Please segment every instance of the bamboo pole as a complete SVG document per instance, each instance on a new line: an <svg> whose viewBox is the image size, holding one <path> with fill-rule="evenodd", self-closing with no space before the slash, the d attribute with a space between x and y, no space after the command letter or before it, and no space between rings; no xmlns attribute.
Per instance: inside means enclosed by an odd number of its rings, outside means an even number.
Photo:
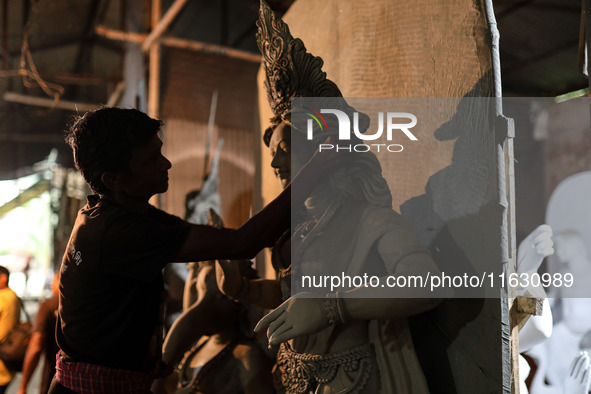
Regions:
<svg viewBox="0 0 591 394"><path fill-rule="evenodd" d="M169 8L163 17L160 20L161 10L161 5L160 0L153 0L152 19L152 32L147 36L142 45L142 51L146 52L152 48L154 42L159 39L188 1L189 0L176 0ZM156 7L158 12L154 14L155 8Z"/></svg>
<svg viewBox="0 0 591 394"><path fill-rule="evenodd" d="M96 33L106 38L118 41L137 43L143 43L147 36L146 34L139 33L127 32L120 30L112 29L101 25L97 25L95 29Z"/></svg>
<svg viewBox="0 0 591 394"><path fill-rule="evenodd" d="M161 47L160 43L156 42L154 44L149 46L149 71L148 94L148 115L154 118L159 118L160 83L160 59ZM161 0L152 0L151 26L153 31L159 22L161 14ZM150 203L157 207L161 206L161 196L157 194L150 198Z"/></svg>
<svg viewBox="0 0 591 394"><path fill-rule="evenodd" d="M64 136L61 134L27 134L5 133L0 133L0 141L5 142L37 143L46 143L53 144L64 143Z"/></svg>
<svg viewBox="0 0 591 394"><path fill-rule="evenodd" d="M261 56L253 53L219 45L171 37L164 37L159 41L164 46L201 52L214 54L239 59L256 63L260 63ZM147 36L146 34L134 33L111 29L104 26L96 26L96 33L106 38L118 41L138 43L143 43Z"/></svg>
<svg viewBox="0 0 591 394"><path fill-rule="evenodd" d="M160 43L155 43L149 47L149 80L148 87L149 85L148 98L148 114L152 117L158 118L159 114L159 102L160 88L159 84L160 72ZM152 7L151 22L153 28L158 25L161 13L161 0L152 0Z"/></svg>
<svg viewBox="0 0 591 394"><path fill-rule="evenodd" d="M115 106L121 97L125 89L125 82L121 81L117 85L115 89L108 99L106 106L109 107Z"/></svg>
<svg viewBox="0 0 591 394"><path fill-rule="evenodd" d="M61 73L37 73L43 80L51 80L57 83L75 84L82 85L101 85L108 83L118 82L122 79L119 77L98 77L75 74ZM0 77L33 77L33 73L31 71L24 69L8 69L6 70L0 70Z"/></svg>
<svg viewBox="0 0 591 394"><path fill-rule="evenodd" d="M499 205L505 208L502 226L501 241L503 270L506 277L517 272L516 262L515 197L514 170L514 150L513 146L514 128L514 123L503 115L501 68L499 45L500 36L494 11L493 0L485 0L484 5L489 30L493 83L494 100L496 115L495 132L499 137L501 133L505 134L502 142L496 144L496 157ZM500 299L501 305L501 325L503 364L502 369L502 394L519 394L519 353L518 349L519 315L515 298L515 290L509 287L501 289Z"/></svg>
<svg viewBox="0 0 591 394"><path fill-rule="evenodd" d="M219 55L243 60L256 63L260 63L261 59L261 56L253 53L219 45L199 42L195 41L176 38L164 38L162 41L163 45L178 48Z"/></svg>
<svg viewBox="0 0 591 394"><path fill-rule="evenodd" d="M75 112L84 112L94 110L100 108L100 105L88 103L76 102L37 97L11 92L6 92L3 96L4 101L13 102L36 106L69 110Z"/></svg>
<svg viewBox="0 0 591 394"><path fill-rule="evenodd" d="M3 69L9 69L8 56L8 30L9 32L8 25L8 0L3 0L2 3L2 61Z"/></svg>
<svg viewBox="0 0 591 394"><path fill-rule="evenodd" d="M50 73L44 72L39 75L44 79L46 79L61 83L83 85L103 85L106 83L117 83L121 81L121 76L103 77L77 74L65 73Z"/></svg>

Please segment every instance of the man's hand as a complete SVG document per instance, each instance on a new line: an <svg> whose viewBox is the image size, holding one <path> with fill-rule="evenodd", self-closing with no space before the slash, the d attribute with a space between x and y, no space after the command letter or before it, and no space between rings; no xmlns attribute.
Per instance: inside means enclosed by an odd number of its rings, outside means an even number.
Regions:
<svg viewBox="0 0 591 394"><path fill-rule="evenodd" d="M319 331L329 326L329 322L323 307L323 299L319 298L295 298L291 297L274 310L262 318L255 327L255 332L261 331L265 326L269 326L267 330L267 334L269 346L276 345L299 336L311 334Z"/></svg>

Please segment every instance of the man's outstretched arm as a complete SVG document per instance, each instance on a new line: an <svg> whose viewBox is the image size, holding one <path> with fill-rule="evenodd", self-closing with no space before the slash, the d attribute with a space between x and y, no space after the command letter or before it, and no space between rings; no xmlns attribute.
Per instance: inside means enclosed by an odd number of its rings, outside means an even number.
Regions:
<svg viewBox="0 0 591 394"><path fill-rule="evenodd" d="M192 225L186 241L172 261L182 262L187 261L199 261L221 259L250 259L255 257L257 253L265 247L271 246L290 225L292 201L294 206L302 205L311 192L323 177L327 176L335 169L346 164L349 157L343 153L322 152L322 154L316 153L312 158L299 172L288 186L272 201L260 211L237 229L217 229L209 226L199 225Z"/></svg>

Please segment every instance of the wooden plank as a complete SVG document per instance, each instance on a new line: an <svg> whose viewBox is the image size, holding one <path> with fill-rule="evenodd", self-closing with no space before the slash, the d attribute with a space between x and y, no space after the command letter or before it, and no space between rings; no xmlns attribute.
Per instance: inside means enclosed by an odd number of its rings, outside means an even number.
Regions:
<svg viewBox="0 0 591 394"><path fill-rule="evenodd" d="M543 308L543 299L525 296L518 296L515 300L517 307L517 312L519 313L533 315L538 316L542 314Z"/></svg>
<svg viewBox="0 0 591 394"><path fill-rule="evenodd" d="M514 308L512 310L512 320L514 320L514 325L519 333L531 316L540 316L543 311L543 298L538 298L526 296L519 296L514 299L513 304Z"/></svg>

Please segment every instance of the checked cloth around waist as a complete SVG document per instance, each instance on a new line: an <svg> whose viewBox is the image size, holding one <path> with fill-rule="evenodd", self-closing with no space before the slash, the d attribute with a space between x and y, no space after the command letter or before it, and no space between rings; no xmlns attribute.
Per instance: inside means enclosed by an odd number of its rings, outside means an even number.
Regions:
<svg viewBox="0 0 591 394"><path fill-rule="evenodd" d="M56 379L60 384L69 389L81 394L131 394L150 393L150 388L155 376L139 372L112 368L83 362L68 362L63 360L59 350L56 355Z"/></svg>

